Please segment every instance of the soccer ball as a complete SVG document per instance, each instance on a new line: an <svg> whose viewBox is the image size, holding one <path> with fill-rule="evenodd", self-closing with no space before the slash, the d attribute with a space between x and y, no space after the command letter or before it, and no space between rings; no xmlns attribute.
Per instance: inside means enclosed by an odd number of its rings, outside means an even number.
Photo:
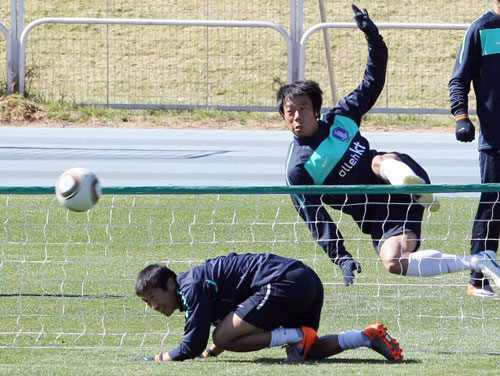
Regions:
<svg viewBox="0 0 500 376"><path fill-rule="evenodd" d="M83 168L71 168L63 173L56 182L56 197L59 203L70 210L77 212L83 212L89 210L96 204L100 197L101 193L101 187L96 175L87 169Z"/></svg>

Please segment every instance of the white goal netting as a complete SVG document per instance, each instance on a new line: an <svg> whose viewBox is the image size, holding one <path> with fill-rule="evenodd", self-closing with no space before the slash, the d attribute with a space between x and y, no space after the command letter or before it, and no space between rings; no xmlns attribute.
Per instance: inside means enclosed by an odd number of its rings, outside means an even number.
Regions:
<svg viewBox="0 0 500 376"><path fill-rule="evenodd" d="M335 333L352 328L362 328L376 320L384 322L407 350L479 352L494 352L500 349L498 300L467 297L465 287L469 277L469 271L428 278L416 278L393 275L386 271L373 248L370 237L361 233L351 218L332 210L331 215L344 236L346 248L361 263L363 270L357 277L353 286L345 287L339 267L333 264L314 240L304 222L297 214L288 194L242 194L221 192L197 194L105 194L94 208L86 213L70 212L59 206L53 195L0 194L0 218L2 225L0 241L0 348L70 347L75 348L171 348L180 342L183 332L184 316L179 313L169 319L148 309L135 294L134 286L137 273L151 262L162 262L177 272L185 271L206 259L229 253L270 252L302 260L316 270L325 285L325 299L320 334ZM443 208L437 213L426 212L422 228L422 249L433 249L460 255L469 255L471 230L479 198L450 194L441 199Z"/></svg>

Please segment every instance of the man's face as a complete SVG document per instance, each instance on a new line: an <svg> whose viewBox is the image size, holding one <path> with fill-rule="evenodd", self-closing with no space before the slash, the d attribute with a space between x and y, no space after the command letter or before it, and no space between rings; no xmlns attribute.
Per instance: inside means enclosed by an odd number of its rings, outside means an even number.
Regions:
<svg viewBox="0 0 500 376"><path fill-rule="evenodd" d="M317 118L319 114L314 112L312 102L307 95L293 96L290 100L284 102L283 108L284 112L284 119L287 126L297 137L309 137L314 135L318 128L318 123Z"/></svg>
<svg viewBox="0 0 500 376"><path fill-rule="evenodd" d="M167 290L164 290L160 288L152 288L145 291L141 296L141 297L151 309L155 310L163 314L169 318L175 310L179 308L177 298L175 291L175 281L173 284L173 289L168 288L170 286L167 286ZM169 282L174 280L171 278L167 285L172 285Z"/></svg>

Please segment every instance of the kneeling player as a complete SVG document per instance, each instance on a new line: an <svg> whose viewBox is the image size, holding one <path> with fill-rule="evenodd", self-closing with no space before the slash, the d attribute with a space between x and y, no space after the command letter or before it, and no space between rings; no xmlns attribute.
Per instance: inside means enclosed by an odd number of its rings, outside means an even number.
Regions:
<svg viewBox="0 0 500 376"><path fill-rule="evenodd" d="M307 359L321 359L349 349L368 347L379 353L389 360L402 360L402 351L398 343L386 332L386 328L380 323L372 324L363 331L353 330L335 335L329 335L318 338L317 333L323 301L323 286L317 274L311 269L298 260L280 257L272 254L231 254L208 260L202 265L178 275L165 266L158 264L149 265L139 273L136 283L136 293L153 309L169 317L177 309L186 313L183 342L172 350L144 359L152 361L180 361L201 356L216 356L224 350L239 352L254 351L269 347L286 345L288 362L298 362ZM216 326L213 335L214 345L206 351L211 324Z"/></svg>

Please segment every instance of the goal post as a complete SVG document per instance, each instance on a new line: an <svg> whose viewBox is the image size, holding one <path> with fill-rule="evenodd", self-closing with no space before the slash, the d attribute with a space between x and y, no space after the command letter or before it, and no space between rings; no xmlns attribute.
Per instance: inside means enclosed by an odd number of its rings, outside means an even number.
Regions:
<svg viewBox="0 0 500 376"><path fill-rule="evenodd" d="M331 51L331 46L330 42L328 29L325 28L322 30L325 53L326 64L328 72L329 78L330 90L332 99L332 103L335 105L338 99L337 94L335 76L332 56ZM327 23L326 13L323 0L318 0L318 4L320 16L321 23Z"/></svg>
<svg viewBox="0 0 500 376"><path fill-rule="evenodd" d="M290 194L310 194L437 193L442 203L441 210L435 213L426 211L422 226L422 249L434 249L459 255L469 254L471 232L480 192L500 192L500 184L479 185L362 186L244 187L107 187L97 205L85 214L68 211L57 204L53 187L0 187L0 218L2 225L0 241L0 348L141 348L145 349L172 348L182 340L184 317L180 312L168 319L148 309L135 294L134 285L137 273L149 263L162 262L177 272L185 271L208 259L229 253L268 252L301 260L315 269L325 285L325 298L320 333L327 334L365 326L374 321L383 321L407 351L497 352L500 347L498 300L466 297L465 292L469 271L426 278L405 277L389 274L380 261L369 236L363 234L351 218L334 210L328 210L342 233L348 250L361 263L363 270L357 277L353 286L345 287L340 270L316 243L303 220L299 217L290 199Z"/></svg>

